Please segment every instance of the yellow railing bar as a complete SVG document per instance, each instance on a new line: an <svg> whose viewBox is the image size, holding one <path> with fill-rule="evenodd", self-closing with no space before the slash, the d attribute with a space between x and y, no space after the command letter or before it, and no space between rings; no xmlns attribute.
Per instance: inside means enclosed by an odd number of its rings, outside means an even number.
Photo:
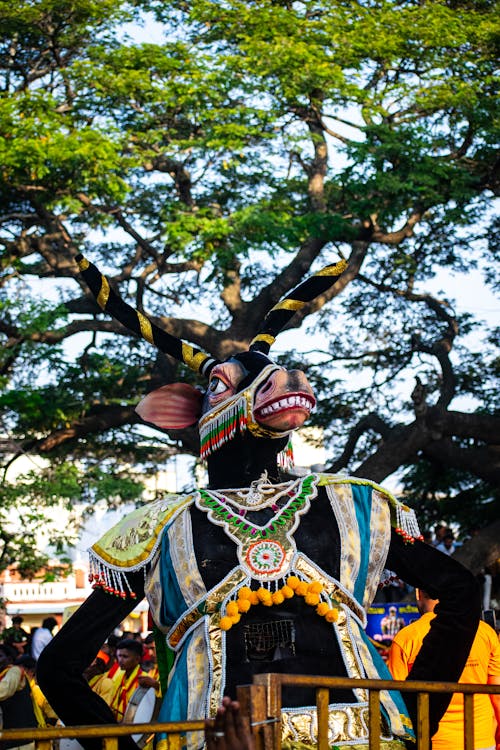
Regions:
<svg viewBox="0 0 500 750"><path fill-rule="evenodd" d="M417 696L417 725L416 732L419 739L419 750L430 750L431 747L430 742L429 719L429 708L430 704L428 692L420 692Z"/></svg>
<svg viewBox="0 0 500 750"><path fill-rule="evenodd" d="M11 740L46 740L68 738L115 738L134 734L167 733L179 733L199 731L204 731L204 720L180 722L157 722L125 724L52 727L21 729L11 729L0 731L0 740L7 742Z"/></svg>
<svg viewBox="0 0 500 750"><path fill-rule="evenodd" d="M389 690L406 692L453 693L473 694L477 693L492 694L500 694L500 685L487 684L423 681L415 681L381 680L362 678L352 678L271 673L263 675L254 675L254 684L266 684L269 677L284 686L312 687L313 688L324 687L332 689L339 688Z"/></svg>
<svg viewBox="0 0 500 750"><path fill-rule="evenodd" d="M473 703L475 695L467 694L464 697L464 750L474 750L474 719L473 715L474 707Z"/></svg>
<svg viewBox="0 0 500 750"><path fill-rule="evenodd" d="M329 701L329 691L325 688L319 688L316 692L316 700L318 729L318 750L330 750L330 745L328 739L328 731L329 717L328 713Z"/></svg>
<svg viewBox="0 0 500 750"><path fill-rule="evenodd" d="M369 750L380 750L380 732L381 728L380 707L380 690L372 688L369 692Z"/></svg>
<svg viewBox="0 0 500 750"><path fill-rule="evenodd" d="M381 721L380 712L380 690L387 690L417 693L418 723L416 728L420 750L430 750L429 721L429 693L460 693L464 695L464 750L473 750L474 723L473 710L474 694L500 695L500 685L486 685L443 682L382 680L270 673L255 676L253 686L239 686L238 691L243 698L245 689L249 691L245 711L249 716L257 739L257 747L281 748L279 727L281 708L281 690L283 686L312 687L316 692L316 703L318 711L318 750L326 750L328 746L328 716L329 690L338 688L365 689L369 690L369 750L379 750ZM118 750L118 737L137 734L166 733L172 750L181 747L181 733L204 731L204 720L179 722L158 722L148 723L14 729L0 731L0 741L23 740L36 741L36 750L51 750L51 740L66 738L103 738L103 750Z"/></svg>

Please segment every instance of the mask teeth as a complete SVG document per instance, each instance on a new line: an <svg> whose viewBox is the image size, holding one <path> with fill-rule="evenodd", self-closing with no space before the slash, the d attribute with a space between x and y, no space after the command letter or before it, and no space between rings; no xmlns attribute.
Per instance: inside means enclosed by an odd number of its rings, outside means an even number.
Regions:
<svg viewBox="0 0 500 750"><path fill-rule="evenodd" d="M232 403L225 409L219 413L206 423L200 427L200 457L204 459L234 437L237 431L241 433L246 430L248 421L246 399L241 396L237 401Z"/></svg>

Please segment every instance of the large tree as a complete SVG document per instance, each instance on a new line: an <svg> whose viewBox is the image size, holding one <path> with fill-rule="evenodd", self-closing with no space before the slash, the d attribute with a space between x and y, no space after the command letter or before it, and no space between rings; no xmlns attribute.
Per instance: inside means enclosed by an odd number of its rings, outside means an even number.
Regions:
<svg viewBox="0 0 500 750"><path fill-rule="evenodd" d="M168 435L145 433L133 408L144 393L169 381L194 377L101 313L78 275L73 257L81 251L108 273L117 291L169 332L221 358L246 347L268 309L306 275L344 254L350 267L340 282L291 321L292 327L307 326L316 351L277 351L282 361L304 364L320 398L314 424L323 426L330 466L380 481L397 472L402 488L428 524L439 517L481 527L498 516L500 472L498 396L494 384L499 371L498 331L483 331L451 287L442 296L430 294L429 282L443 268L463 278L475 267L484 271L484 284L495 284L494 263L499 254L492 208L498 189L498 81L495 77L499 24L496 4L487 0L253 0L160 0L21 0L16 4L0 2L0 337L0 369L4 467L25 453L44 457L45 463L18 483L4 482L4 508L107 498L114 501L141 495L131 467L149 470L176 452L196 452L198 438L189 430ZM4 563L20 552L13 532L4 533Z"/></svg>

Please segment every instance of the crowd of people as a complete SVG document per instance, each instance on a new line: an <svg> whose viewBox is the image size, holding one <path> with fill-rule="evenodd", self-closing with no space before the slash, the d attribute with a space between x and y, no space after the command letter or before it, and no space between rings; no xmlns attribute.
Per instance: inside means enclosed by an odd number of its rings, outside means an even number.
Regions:
<svg viewBox="0 0 500 750"><path fill-rule="evenodd" d="M52 633L58 622L52 617L45 619L34 635L40 631L39 638L32 637L22 628L23 617L15 616L11 626L2 632L3 640L0 644L0 728L6 729L55 726L60 721L37 684L36 677L37 657L52 637ZM137 688L151 688L159 699L161 692L154 637L150 634L143 638L140 632L124 632L119 635L112 634L103 645L84 675L92 688L110 707L117 721L124 721L130 700ZM0 750L32 750L33 744L10 743L0 740Z"/></svg>
<svg viewBox="0 0 500 750"><path fill-rule="evenodd" d="M139 632L125 632L110 635L85 673L85 677L94 691L109 705L117 721L122 722L127 715L127 708L137 688L152 688L159 699L161 695L155 640L151 633L144 638ZM40 639L32 640L22 627L22 617L15 617L10 628L3 631L3 641L0 645L0 706L4 728L55 726L59 720L36 683L36 662L37 643L49 640L43 631ZM417 604L421 617L409 625L398 629L389 652L388 666L394 679L403 680L407 677L434 615L434 608L439 604L424 591L416 590ZM461 677L460 682L482 684L500 684L500 643L498 634L487 623L481 622L467 664ZM227 698L214 720L206 722L206 741L208 749L226 750L251 749L254 743L248 725L240 715L238 705ZM500 750L500 696L478 695L474 700L476 749ZM463 745L463 697L455 693L432 741L432 750L459 750ZM0 750L31 750L34 744L17 745L0 741ZM38 630L52 632L56 623L55 618L47 618Z"/></svg>

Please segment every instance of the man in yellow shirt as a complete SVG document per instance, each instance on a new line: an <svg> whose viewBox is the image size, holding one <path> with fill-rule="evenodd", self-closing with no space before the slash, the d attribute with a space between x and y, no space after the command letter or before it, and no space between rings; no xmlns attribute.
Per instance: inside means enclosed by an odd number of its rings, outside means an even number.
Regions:
<svg viewBox="0 0 500 750"><path fill-rule="evenodd" d="M417 606L422 616L415 622L405 627L396 634L389 651L388 666L394 679L405 680L412 667L423 641L431 626L431 621L435 617L434 610L439 601L431 598L426 592L417 589ZM492 684L500 684L500 643L495 630L481 620L465 667L459 681L463 683ZM474 750L500 750L500 696L479 694L474 696ZM448 709L439 723L439 728L432 738L432 750L464 750L463 694L456 693L452 696Z"/></svg>
<svg viewBox="0 0 500 750"><path fill-rule="evenodd" d="M140 666L143 649L142 644L135 640L131 639L126 639L118 642L116 654L119 667L113 679L115 690L110 703L110 707L114 714L117 721L119 722L123 721L127 706L133 694L139 685L140 676L146 676Z"/></svg>

